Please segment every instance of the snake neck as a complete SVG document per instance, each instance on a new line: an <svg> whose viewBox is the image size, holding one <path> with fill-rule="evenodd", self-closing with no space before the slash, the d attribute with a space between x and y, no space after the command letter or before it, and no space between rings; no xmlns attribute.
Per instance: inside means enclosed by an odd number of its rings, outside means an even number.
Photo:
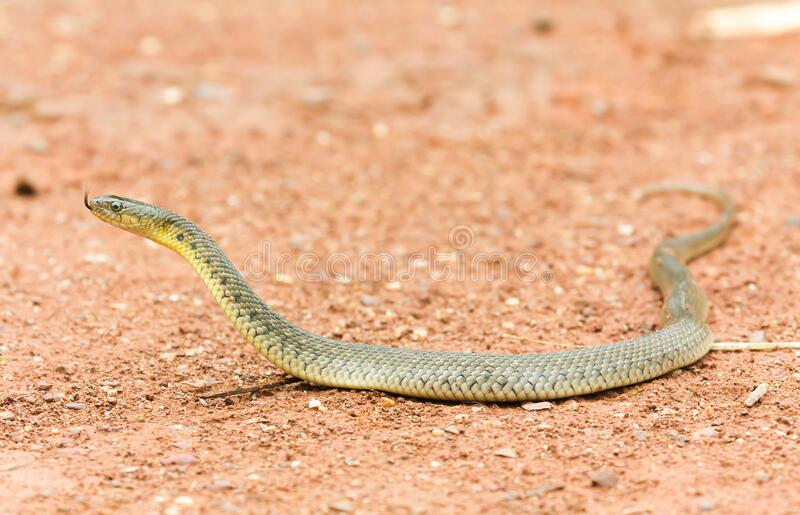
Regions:
<svg viewBox="0 0 800 515"><path fill-rule="evenodd" d="M187 220L181 219L175 225L184 237L180 240L172 239L175 243L169 246L191 264L223 311L242 335L252 343L260 336L276 332L274 328L279 327L282 335L304 332L287 321L262 301L211 237L198 227ZM284 344L288 344L286 339L282 338Z"/></svg>

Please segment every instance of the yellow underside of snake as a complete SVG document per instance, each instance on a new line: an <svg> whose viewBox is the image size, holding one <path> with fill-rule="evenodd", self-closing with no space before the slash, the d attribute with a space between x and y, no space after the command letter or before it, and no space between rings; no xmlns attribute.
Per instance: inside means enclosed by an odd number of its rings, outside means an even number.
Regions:
<svg viewBox="0 0 800 515"><path fill-rule="evenodd" d="M718 221L698 232L665 240L657 246L650 262L650 275L665 297L661 328L648 335L616 343L543 354L495 354L427 351L338 341L313 334L294 325L272 309L256 295L212 238L190 221L170 211L135 200L109 195L84 200L86 206L100 219L112 225L150 239L177 252L192 265L222 309L245 339L272 363L292 375L313 383L334 387L378 390L421 398L460 401L514 401L552 399L592 393L648 380L697 361L709 351L712 343L711 331L706 322L707 300L685 266L686 262L720 244L728 234L733 221L733 203L723 192L697 185L676 184L655 186L643 192L642 198L655 193L675 191L697 194L715 202L723 209Z"/></svg>

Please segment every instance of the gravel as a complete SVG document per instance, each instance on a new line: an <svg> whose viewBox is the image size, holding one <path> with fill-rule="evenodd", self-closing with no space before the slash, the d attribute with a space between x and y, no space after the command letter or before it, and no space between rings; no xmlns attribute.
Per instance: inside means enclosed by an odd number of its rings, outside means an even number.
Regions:
<svg viewBox="0 0 800 515"><path fill-rule="evenodd" d="M86 404L81 402L72 402L65 404L66 409L77 410L82 410L86 408Z"/></svg>

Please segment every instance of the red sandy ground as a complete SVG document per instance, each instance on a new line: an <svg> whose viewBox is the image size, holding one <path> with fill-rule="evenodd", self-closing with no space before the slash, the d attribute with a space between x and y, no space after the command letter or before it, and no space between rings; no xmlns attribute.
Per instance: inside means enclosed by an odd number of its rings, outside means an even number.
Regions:
<svg viewBox="0 0 800 515"><path fill-rule="evenodd" d="M408 2L314 1L234 2L77 0L0 2L0 443L0 512L79 512L428 513L454 512L615 513L787 513L800 511L798 419L800 357L796 352L712 353L696 365L646 384L556 403L549 410L529 412L518 406L448 404L296 383L252 396L200 401L197 393L284 382L285 376L240 339L188 266L174 254L97 221L81 205L81 186L157 202L190 217L215 236L237 265L269 241L274 252L359 255L386 250L399 260L430 247L447 251L449 229L466 223L476 234L468 253L536 254L539 281L432 279L423 273L395 288L387 280L253 281L255 289L290 319L310 330L353 340L416 348L521 353L554 349L521 338L592 345L646 334L658 320L661 301L646 273L650 249L665 235L700 227L716 216L714 207L693 198L669 197L638 205L630 198L635 189L660 180L690 180L723 186L739 203L738 223L728 243L690 266L712 301L710 322L719 340L744 340L761 330L769 340L797 340L800 330L796 301L800 282L800 229L784 222L798 211L800 85L797 52L800 36L725 43L694 42L683 37L690 6L665 2ZM760 383L769 383L769 393L750 409L742 401ZM591 486L596 472L609 472L619 480L611 487ZM35 189L33 196L14 193L21 177ZM316 398L325 410L308 408Z"/></svg>

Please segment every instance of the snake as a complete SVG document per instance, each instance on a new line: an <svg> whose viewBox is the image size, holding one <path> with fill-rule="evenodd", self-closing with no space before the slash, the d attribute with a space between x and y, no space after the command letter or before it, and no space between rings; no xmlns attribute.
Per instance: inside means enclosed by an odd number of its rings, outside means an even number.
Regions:
<svg viewBox="0 0 800 515"><path fill-rule="evenodd" d="M195 224L174 212L141 201L114 195L100 195L89 200L88 191L84 193L84 204L99 220L149 239L178 253L192 266L225 314L241 335L270 362L287 373L307 382L330 387L378 391L424 399L448 401L507 402L548 400L588 394L647 381L698 361L710 350L714 338L706 321L708 300L685 266L687 262L721 244L728 235L734 220L734 203L723 191L703 185L678 183L654 185L640 192L638 199L643 200L655 194L678 192L698 195L717 204L722 212L715 222L698 231L665 239L656 246L649 263L649 274L663 295L664 301L659 328L648 334L613 343L535 354L508 354L436 351L342 341L321 336L300 328L275 311L258 296L212 238Z"/></svg>

